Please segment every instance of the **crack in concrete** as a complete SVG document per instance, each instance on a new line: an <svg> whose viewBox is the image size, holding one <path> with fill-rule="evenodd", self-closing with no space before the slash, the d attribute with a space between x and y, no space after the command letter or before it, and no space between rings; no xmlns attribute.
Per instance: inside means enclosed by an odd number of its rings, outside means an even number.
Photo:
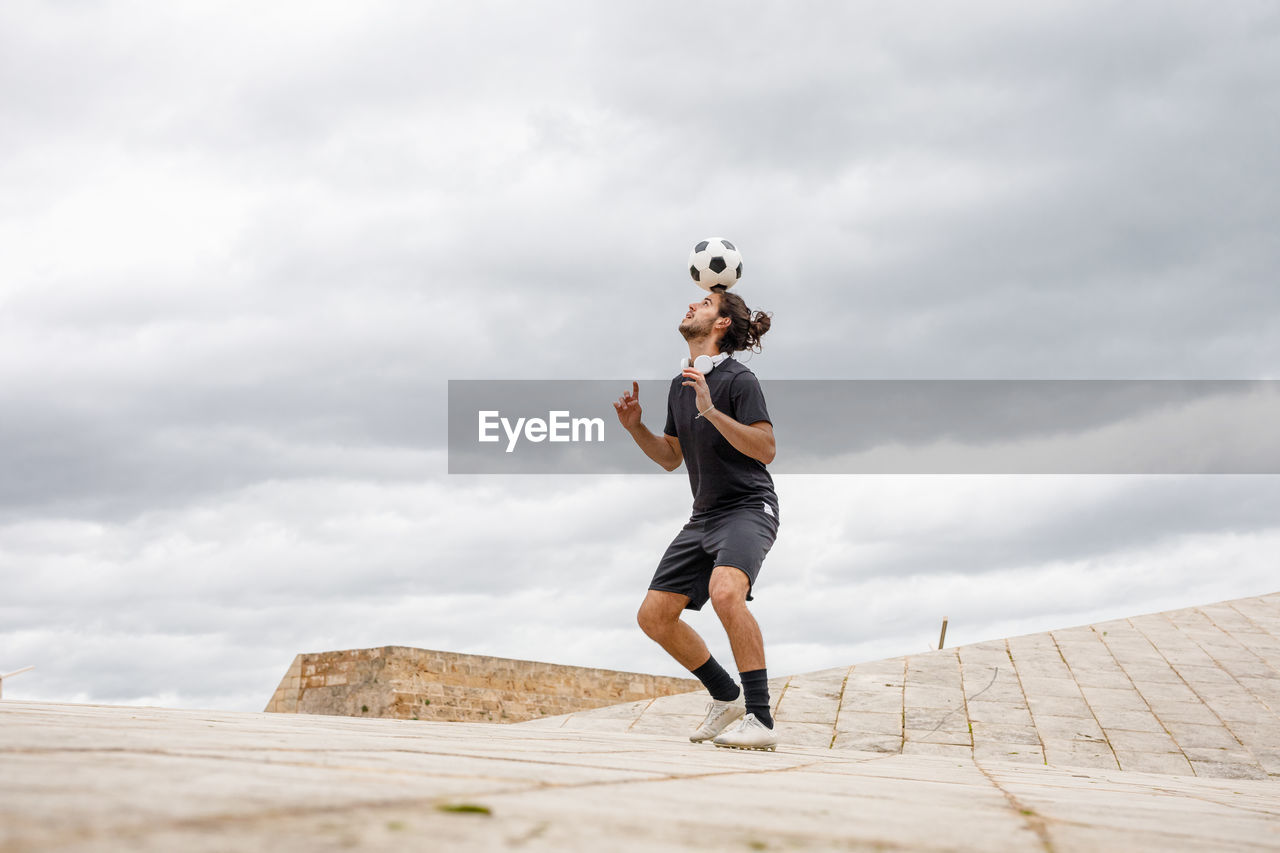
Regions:
<svg viewBox="0 0 1280 853"><path fill-rule="evenodd" d="M827 749L834 749L834 744L838 734L838 727L839 717L843 706L844 698L849 678L855 668L852 664L846 671L842 682L832 726L832 735Z"/></svg>
<svg viewBox="0 0 1280 853"><path fill-rule="evenodd" d="M630 732L634 726L638 723L643 716L652 706L656 700L656 696L648 702L640 711L632 722L628 726L625 731Z"/></svg>
<svg viewBox="0 0 1280 853"><path fill-rule="evenodd" d="M1122 769L1114 746L1110 741L1106 728L1102 724L1079 682L1073 669L1063 653L1056 637L1051 630L1048 634L1050 640L1071 677L1071 679L1099 729L1103 734L1103 740L1107 745L1112 754L1117 769ZM1096 742L1096 740L1089 738L1090 742ZM1047 754L1045 758L1047 764Z"/></svg>
<svg viewBox="0 0 1280 853"><path fill-rule="evenodd" d="M902 659L902 669L901 706L902 710L901 715L900 738L899 753L905 748L906 738L905 714L906 710L905 692L907 683L909 656L904 655Z"/></svg>
<svg viewBox="0 0 1280 853"><path fill-rule="evenodd" d="M955 710L963 710L967 724L971 753L974 748L974 741L972 721L969 716L968 707L969 698L965 686L964 666L962 658L957 648L954 653L960 679L960 687L962 703L960 707L945 715L929 733L931 734L939 729L942 725ZM992 675L991 681L982 689L974 697L982 694L993 685L998 675L998 667L996 667Z"/></svg>
<svg viewBox="0 0 1280 853"><path fill-rule="evenodd" d="M786 693L791 684L792 680L795 676L789 676L780 692L777 700L773 707L773 713L777 715Z"/></svg>
<svg viewBox="0 0 1280 853"><path fill-rule="evenodd" d="M1036 732L1041 751L1043 764L1047 765L1048 752L1039 728L1035 723L1035 716L1025 690L1021 675L1017 667L1008 638L1004 642L1005 651L1009 659L1011 668L1018 682L1019 690L1027 709L1028 715L1032 721L1032 728Z"/></svg>
<svg viewBox="0 0 1280 853"><path fill-rule="evenodd" d="M1053 846L1049 833L1046 819L1024 804L1010 791L1006 790L982 764L976 757L972 760L976 768L1000 794L1004 796L1010 806L1021 818L1024 825L1036 835L1046 853L1053 853Z"/></svg>

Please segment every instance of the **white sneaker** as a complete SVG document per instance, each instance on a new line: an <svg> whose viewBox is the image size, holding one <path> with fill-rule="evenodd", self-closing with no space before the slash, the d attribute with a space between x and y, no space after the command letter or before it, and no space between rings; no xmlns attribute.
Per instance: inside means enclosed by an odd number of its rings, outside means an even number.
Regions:
<svg viewBox="0 0 1280 853"><path fill-rule="evenodd" d="M759 721L754 714L746 714L737 725L724 731L713 740L714 746L741 749L776 751L777 739L775 732Z"/></svg>
<svg viewBox="0 0 1280 853"><path fill-rule="evenodd" d="M740 693L739 697L733 701L725 702L714 700L708 703L706 716L696 731L690 736L690 740L696 744L713 738L724 730L729 725L743 716L745 712L745 704L744 695Z"/></svg>

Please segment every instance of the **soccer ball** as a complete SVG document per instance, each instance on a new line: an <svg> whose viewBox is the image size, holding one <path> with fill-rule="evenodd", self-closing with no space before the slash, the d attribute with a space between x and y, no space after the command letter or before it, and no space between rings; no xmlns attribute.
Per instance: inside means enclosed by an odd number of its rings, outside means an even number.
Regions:
<svg viewBox="0 0 1280 853"><path fill-rule="evenodd" d="M743 268L741 255L733 243L723 238L709 238L696 244L689 256L689 271L694 281L702 288L710 291L713 286L722 285L727 289L733 286L741 276Z"/></svg>

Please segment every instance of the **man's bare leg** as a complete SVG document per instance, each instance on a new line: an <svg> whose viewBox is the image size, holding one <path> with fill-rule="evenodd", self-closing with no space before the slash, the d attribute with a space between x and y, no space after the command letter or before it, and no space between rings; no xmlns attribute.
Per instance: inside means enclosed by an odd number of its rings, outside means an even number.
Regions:
<svg viewBox="0 0 1280 853"><path fill-rule="evenodd" d="M710 591L712 604L727 633L739 672L748 672L766 668L762 635L757 623L747 606L746 597L750 583L747 575L737 567L717 566L713 571L710 583Z"/></svg>
<svg viewBox="0 0 1280 853"><path fill-rule="evenodd" d="M736 701L741 695L741 690L730 675L714 660L701 636L679 617L690 599L685 595L655 590L649 590L638 614L638 622L645 632L703 683L713 700L708 706L707 716L689 738L694 742L707 741L721 733L726 727L743 716L745 712L743 703Z"/></svg>
<svg viewBox="0 0 1280 853"><path fill-rule="evenodd" d="M709 585L712 603L728 635L741 678L746 714L739 727L725 731L715 739L715 745L748 749L775 749L777 744L770 704L762 636L758 624L747 607L746 600L750 582L746 573L736 567L716 566Z"/></svg>
<svg viewBox="0 0 1280 853"><path fill-rule="evenodd" d="M680 618L690 598L681 594L649 589L637 615L637 621L644 632L655 641L684 667L692 672L710 659L709 649L698 633Z"/></svg>

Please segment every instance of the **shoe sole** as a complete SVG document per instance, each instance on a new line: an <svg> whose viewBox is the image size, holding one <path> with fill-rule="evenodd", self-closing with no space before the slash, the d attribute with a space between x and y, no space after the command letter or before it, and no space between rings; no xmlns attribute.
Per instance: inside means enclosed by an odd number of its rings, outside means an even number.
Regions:
<svg viewBox="0 0 1280 853"><path fill-rule="evenodd" d="M776 751L776 744L759 746L748 746L728 744L715 743L715 747L751 751Z"/></svg>

